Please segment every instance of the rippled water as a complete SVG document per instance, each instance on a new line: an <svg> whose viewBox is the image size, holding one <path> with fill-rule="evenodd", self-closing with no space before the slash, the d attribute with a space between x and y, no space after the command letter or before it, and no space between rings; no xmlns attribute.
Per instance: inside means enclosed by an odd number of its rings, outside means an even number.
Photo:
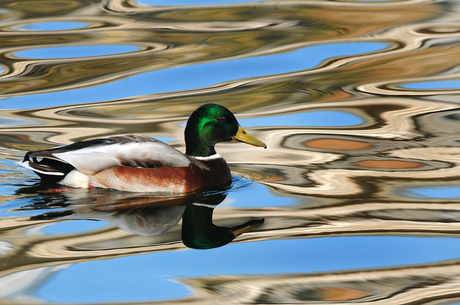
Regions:
<svg viewBox="0 0 460 305"><path fill-rule="evenodd" d="M460 77L460 6L458 1L426 0L366 1L226 1L40 0L3 0L0 7L0 304L65 303L189 303L230 304L239 303L376 304L460 304ZM33 174L17 164L26 152L97 137L127 133L152 135L184 152L183 129L192 110L207 102L220 103L233 111L244 128L269 145L267 150L237 143L220 143L216 149L228 161L234 174L231 187L199 198L163 198L98 189L54 193ZM252 229L223 246L201 251L188 232L205 235L212 226L211 220L222 229L258 221ZM202 205L184 205L191 200Z"/></svg>

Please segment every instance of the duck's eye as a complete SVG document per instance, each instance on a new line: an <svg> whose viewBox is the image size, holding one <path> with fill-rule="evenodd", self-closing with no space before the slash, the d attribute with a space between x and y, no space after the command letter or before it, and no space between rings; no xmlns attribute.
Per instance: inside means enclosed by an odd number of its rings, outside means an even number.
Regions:
<svg viewBox="0 0 460 305"><path fill-rule="evenodd" d="M225 116L223 116L219 118L219 121L223 122L227 122L227 117Z"/></svg>

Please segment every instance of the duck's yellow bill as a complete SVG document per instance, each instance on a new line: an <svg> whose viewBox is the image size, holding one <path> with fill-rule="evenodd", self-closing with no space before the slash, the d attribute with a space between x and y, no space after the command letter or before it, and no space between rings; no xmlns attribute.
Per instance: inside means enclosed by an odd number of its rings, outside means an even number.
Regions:
<svg viewBox="0 0 460 305"><path fill-rule="evenodd" d="M240 126L239 127L236 135L232 137L233 139L234 140L239 141L259 147L262 147L267 148L267 145L261 141L254 137L250 135Z"/></svg>

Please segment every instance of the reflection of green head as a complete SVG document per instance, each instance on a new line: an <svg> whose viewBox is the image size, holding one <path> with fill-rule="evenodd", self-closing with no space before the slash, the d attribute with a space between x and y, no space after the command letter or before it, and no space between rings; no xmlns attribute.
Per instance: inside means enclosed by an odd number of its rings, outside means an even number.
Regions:
<svg viewBox="0 0 460 305"><path fill-rule="evenodd" d="M238 236L246 232L263 224L264 220L262 219L249 221L245 223L231 228L225 227L219 227L213 224L212 221L213 207L206 204L195 203L193 204L189 204L184 212L182 222L182 239L184 244L188 247L198 249L209 249L219 247L229 243ZM219 204L225 197L225 195L220 194L211 197L218 202L214 202L211 204L215 205Z"/></svg>
<svg viewBox="0 0 460 305"><path fill-rule="evenodd" d="M231 141L233 136L237 133L239 125L234 115L225 107L215 104L205 104L194 111L188 121L185 131L186 153L191 156L208 156L216 153L214 147L215 144L222 141Z"/></svg>

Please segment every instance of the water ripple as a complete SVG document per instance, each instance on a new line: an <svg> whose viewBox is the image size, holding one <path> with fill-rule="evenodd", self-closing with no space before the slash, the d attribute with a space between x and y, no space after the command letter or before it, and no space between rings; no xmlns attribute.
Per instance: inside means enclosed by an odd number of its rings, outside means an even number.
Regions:
<svg viewBox="0 0 460 305"><path fill-rule="evenodd" d="M439 304L459 302L459 196L460 144L459 75L460 6L454 1L441 0L375 1L212 1L189 4L157 2L142 3L129 0L92 1L66 0L42 2L10 0L0 3L0 161L0 298L6 302L80 302L84 290L87 303L175 300L192 303L292 303ZM219 226L232 226L254 218L266 220L263 225L238 237L230 245L210 251L185 250L178 215L165 233L147 237L131 234L147 231L125 231L109 224L113 217L94 224L82 219L97 219L98 212L118 208L116 215L140 215L120 208L128 206L141 210L152 197L99 189L51 193L57 187L38 183L38 178L17 165L26 150L42 149L79 140L122 133L137 133L159 137L184 152L183 129L190 112L207 102L220 103L232 110L245 130L268 144L267 151L237 143L219 143L215 149L226 158L234 175L232 188L213 194L228 196L212 213L212 222ZM104 285L127 287L109 292ZM137 222L152 227L140 217ZM43 215L65 215L52 219Z"/></svg>
<svg viewBox="0 0 460 305"><path fill-rule="evenodd" d="M91 25L88 23L76 21L50 21L42 22L44 21L39 21L34 23L28 23L26 24L22 23L11 27L12 30L33 31L59 31L76 29L80 29Z"/></svg>
<svg viewBox="0 0 460 305"><path fill-rule="evenodd" d="M132 46L114 45L100 45L82 46L69 46L49 48L31 49L15 52L13 55L22 58L29 58L52 59L78 58L81 57L89 57L106 56L114 54L119 54L133 52L139 50L139 47Z"/></svg>

